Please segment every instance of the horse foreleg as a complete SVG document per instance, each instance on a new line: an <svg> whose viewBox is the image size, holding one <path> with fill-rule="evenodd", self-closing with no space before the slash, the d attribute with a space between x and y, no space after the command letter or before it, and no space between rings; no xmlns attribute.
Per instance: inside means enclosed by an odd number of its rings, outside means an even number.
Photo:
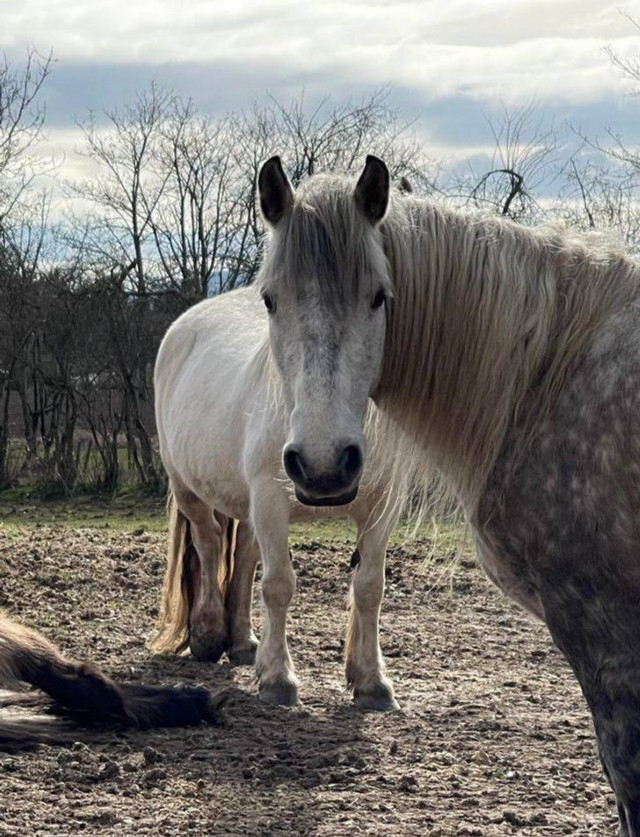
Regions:
<svg viewBox="0 0 640 837"><path fill-rule="evenodd" d="M389 710L398 708L391 682L385 674L385 667L379 644L379 618L385 583L385 554L391 528L380 523L372 526L366 524L358 526L357 548L353 558L353 579L350 594L349 618L345 648L346 674L347 681L353 690L356 708L364 710Z"/></svg>
<svg viewBox="0 0 640 837"><path fill-rule="evenodd" d="M258 642L253 632L251 614L254 577L260 554L259 547L251 526L247 523L240 522L237 529L234 568L227 593L227 614L229 637L229 659L236 665L254 665Z"/></svg>
<svg viewBox="0 0 640 837"><path fill-rule="evenodd" d="M640 615L637 595L616 581L589 576L589 562L583 562L580 569L569 579L556 577L550 581L542 596L546 620L554 640L574 669L592 714L602 762L607 776L617 798L621 832L624 837L640 837Z"/></svg>
<svg viewBox="0 0 640 837"><path fill-rule="evenodd" d="M274 497L273 480L254 487L252 491L252 519L255 533L258 540L263 565L262 594L264 605L264 623L256 660L260 699L269 703L292 706L298 702L298 685L286 640L286 620L288 608L295 591L296 579L291 563L288 545L288 532L289 516L287 495L279 491Z"/></svg>

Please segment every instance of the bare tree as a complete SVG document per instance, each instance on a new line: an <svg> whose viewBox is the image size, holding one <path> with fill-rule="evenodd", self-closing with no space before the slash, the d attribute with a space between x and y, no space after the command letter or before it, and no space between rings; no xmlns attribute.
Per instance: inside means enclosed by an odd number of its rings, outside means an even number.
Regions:
<svg viewBox="0 0 640 837"><path fill-rule="evenodd" d="M633 95L640 95L640 59L636 56L626 57L619 54L610 44L603 48L610 60L614 68L618 70L623 80L627 82ZM620 12L628 21L631 27L636 29L640 29L640 25L636 19L629 13L621 9Z"/></svg>
<svg viewBox="0 0 640 837"><path fill-rule="evenodd" d="M45 116L44 109L39 103L39 94L51 70L52 56L40 56L35 50L29 50L23 67L20 71L10 65L6 57L0 61L0 226L4 226L8 218L35 177L43 169L35 163L29 152L40 138Z"/></svg>
<svg viewBox="0 0 640 837"><path fill-rule="evenodd" d="M152 357L144 343L150 328L148 306L145 301L155 264L149 253L154 241L153 214L162 198L171 171L160 171L154 164L158 158L163 128L175 104L175 96L152 83L136 100L132 106L106 112L106 126L99 128L93 115L82 125L86 143L86 154L99 166L99 174L95 179L69 185L73 194L94 204L97 213L82 235L81 244L95 262L101 263L103 280L109 293L105 297L105 314L111 333L114 363L119 374L125 398L124 419L130 454L140 466L141 478L150 483L157 481L150 430L145 419L145 406L153 402L150 384Z"/></svg>
<svg viewBox="0 0 640 837"><path fill-rule="evenodd" d="M162 136L153 160L156 180L165 186L154 207L148 207L156 255L161 268L157 282L160 290L168 286L176 291L188 305L212 293L230 289L238 282L241 270L246 203L245 188L233 154L236 141L229 119L215 120L198 116L191 101L175 99L162 127Z"/></svg>
<svg viewBox="0 0 640 837"><path fill-rule="evenodd" d="M565 185L558 197L557 213L572 225L617 232L629 250L634 253L640 253L640 204L638 200L640 185L640 149L625 142L620 134L607 127L600 138L589 137L577 127L572 129L581 141L580 147L571 156L563 170ZM640 60L635 57L623 57L610 47L604 47L612 63L620 73L633 95L640 95ZM623 13L633 27L640 28L637 23L630 15Z"/></svg>
<svg viewBox="0 0 640 837"><path fill-rule="evenodd" d="M130 284L135 292L143 295L147 288L146 265L146 248L151 235L150 216L163 191L164 180L158 181L152 164L161 135L160 129L175 98L171 94L152 83L143 93L139 94L134 104L118 110L105 111L106 125L99 127L93 114L81 125L87 147L83 153L99 167L96 177L77 183L68 184L71 193L94 205L97 213L91 234L84 239L84 246L108 262L122 282Z"/></svg>
<svg viewBox="0 0 640 837"><path fill-rule="evenodd" d="M37 409L35 402L38 396L37 386L34 382L34 370L37 365L36 353L40 318L37 297L37 284L48 220L48 201L45 195L39 195L28 204L21 203L19 213L14 207L12 223L3 229L0 235L1 246L10 256L11 269L5 280L5 348L12 368L11 389L18 397L22 413L27 463L36 459L37 451Z"/></svg>
<svg viewBox="0 0 640 837"><path fill-rule="evenodd" d="M17 70L4 59L0 64L0 485L5 485L9 479L8 466L9 420L12 395L17 392L21 401L27 447L34 443L26 399L29 348L37 323L32 294L41 252L46 217L46 200L39 198L29 201L24 200L27 190L41 169L35 164L30 153L40 137L45 114L38 102L38 96L50 70L51 58L39 56L35 51L29 51L22 70Z"/></svg>
<svg viewBox="0 0 640 837"><path fill-rule="evenodd" d="M590 229L616 233L630 253L640 254L640 204L638 200L638 173L632 168L616 165L608 166L576 152L567 163L564 174L565 184L557 199L554 214L570 226L580 229Z"/></svg>
<svg viewBox="0 0 640 837"><path fill-rule="evenodd" d="M535 194L545 180L550 179L556 159L557 141L554 129L544 124L531 105L512 111L504 109L500 120L486 117L494 142L494 148L490 162L485 171L478 171L477 166L470 166L467 174L455 178L451 196L459 202L522 222L530 222L539 216L540 210Z"/></svg>
<svg viewBox="0 0 640 837"><path fill-rule="evenodd" d="M342 105L333 105L328 97L310 108L303 93L286 105L272 96L267 106L254 108L242 117L244 148L252 147L262 152L261 160L273 153L280 153L286 165L294 187L304 178L323 170L349 172L357 170L368 152L384 158L394 179L404 176L413 179L415 187L423 191L431 191L433 185L431 176L435 167L433 161L425 155L418 140L409 136L411 124L402 120L397 109L390 106L390 95L388 89L381 89L355 103L350 101Z"/></svg>

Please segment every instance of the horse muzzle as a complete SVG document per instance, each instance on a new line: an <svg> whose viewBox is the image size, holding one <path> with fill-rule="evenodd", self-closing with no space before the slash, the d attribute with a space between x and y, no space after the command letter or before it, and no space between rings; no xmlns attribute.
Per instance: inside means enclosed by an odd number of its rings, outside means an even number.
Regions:
<svg viewBox="0 0 640 837"><path fill-rule="evenodd" d="M283 453L283 463L286 472L294 484L297 499L305 505L318 506L336 506L350 504L356 497L363 466L363 453L360 445L354 442L341 446L331 469L319 471L305 456L301 448L293 443L286 444Z"/></svg>

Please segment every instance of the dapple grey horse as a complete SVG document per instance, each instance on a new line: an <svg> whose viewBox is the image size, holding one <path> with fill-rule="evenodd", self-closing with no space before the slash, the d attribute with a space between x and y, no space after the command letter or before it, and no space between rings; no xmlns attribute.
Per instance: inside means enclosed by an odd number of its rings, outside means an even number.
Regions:
<svg viewBox="0 0 640 837"><path fill-rule="evenodd" d="M603 765L617 797L622 834L640 836L640 266L600 236L575 234L557 229L526 229L506 220L471 217L411 196L390 195L388 170L382 161L370 156L357 182L343 176L313 176L294 193L277 157L265 163L259 177L260 205L271 230L259 284L269 316L272 352L283 383L289 418L283 463L304 502L322 503L328 493L354 499L366 460L361 438L368 402L372 397L391 426L400 427L415 443L420 465L440 478L463 507L476 541L478 557L492 581L543 622L575 672L591 711ZM291 595L294 583L283 552L268 558L270 583ZM364 557L355 575L369 572Z"/></svg>

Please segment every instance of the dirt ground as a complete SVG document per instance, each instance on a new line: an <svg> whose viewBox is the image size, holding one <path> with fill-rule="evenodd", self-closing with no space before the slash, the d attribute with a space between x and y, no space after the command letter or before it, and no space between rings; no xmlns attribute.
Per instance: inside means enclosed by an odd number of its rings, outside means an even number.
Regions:
<svg viewBox="0 0 640 837"><path fill-rule="evenodd" d="M43 630L76 656L94 659L116 677L151 682L196 682L231 690L222 726L148 733L87 734L71 747L45 747L15 755L0 754L1 800L0 835L271 835L582 835L615 834L613 797L601 773L591 727L579 688L542 627L531 622L489 585L470 559L468 546L461 550L455 571L447 569L451 554L425 561L434 546L426 538L390 551L381 640L403 712L388 715L355 713L343 684L342 643L351 546L340 538L321 543L311 529L293 551L300 584L290 618L290 645L302 682L300 709L271 708L258 703L252 671L227 664L197 664L188 659L151 658L144 647L156 615L164 546L163 533L41 527L0 533L0 607Z"/></svg>

